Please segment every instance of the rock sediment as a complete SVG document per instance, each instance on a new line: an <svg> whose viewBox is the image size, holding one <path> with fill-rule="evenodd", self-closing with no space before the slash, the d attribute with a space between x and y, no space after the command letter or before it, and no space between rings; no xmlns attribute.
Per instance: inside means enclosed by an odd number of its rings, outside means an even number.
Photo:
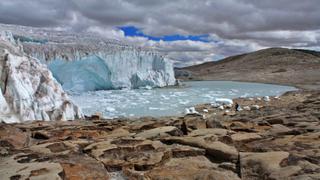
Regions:
<svg viewBox="0 0 320 180"><path fill-rule="evenodd" d="M37 122L17 124L0 124L0 177L7 179L21 178L88 179L110 179L114 178L131 179L179 179L183 180L206 179L224 179L228 180L247 179L319 179L320 171L320 93L317 91L288 92L279 98L270 97L270 102L256 99L235 99L234 101L243 106L259 105L260 110L246 110L235 112L233 107L227 108L231 113L227 113L223 110L207 105L200 105L196 107L197 112L207 109L205 118L196 114L182 117L142 118L131 120L124 119L102 120L97 119L92 120L49 122ZM219 123L219 127L211 127L213 120Z"/></svg>

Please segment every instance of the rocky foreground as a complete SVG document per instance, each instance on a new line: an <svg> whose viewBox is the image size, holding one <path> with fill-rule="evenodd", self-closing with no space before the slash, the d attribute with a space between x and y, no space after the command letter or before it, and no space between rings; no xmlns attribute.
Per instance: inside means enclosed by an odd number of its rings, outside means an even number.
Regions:
<svg viewBox="0 0 320 180"><path fill-rule="evenodd" d="M128 179L155 179L159 180L170 179L192 180L205 179L229 180L244 179L293 179L297 180L320 179L320 91L301 91L287 93L282 96L262 99L257 98L241 99L234 100L244 109L240 112L234 111L234 107L215 108L210 105L199 105L196 109L200 114L187 115L183 117L170 117L158 119L149 118L131 119L100 120L98 115L85 120L61 122L37 122L18 124L0 124L0 179Z"/></svg>

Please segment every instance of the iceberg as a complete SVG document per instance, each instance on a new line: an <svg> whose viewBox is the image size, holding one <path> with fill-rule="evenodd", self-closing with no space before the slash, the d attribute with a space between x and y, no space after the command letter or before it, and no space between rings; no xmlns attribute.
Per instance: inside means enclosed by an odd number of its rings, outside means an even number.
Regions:
<svg viewBox="0 0 320 180"><path fill-rule="evenodd" d="M0 122L2 121L8 123L21 122L29 120L72 120L82 118L82 114L79 108L73 104L58 82L53 77L51 73L44 64L40 63L38 60L24 54L21 46L13 41L12 33L0 33Z"/></svg>

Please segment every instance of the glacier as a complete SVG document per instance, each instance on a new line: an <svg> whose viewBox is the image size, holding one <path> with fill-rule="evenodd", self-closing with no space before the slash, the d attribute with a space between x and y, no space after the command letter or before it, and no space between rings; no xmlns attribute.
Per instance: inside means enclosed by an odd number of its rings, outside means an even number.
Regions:
<svg viewBox="0 0 320 180"><path fill-rule="evenodd" d="M23 46L14 40L12 33L5 31L1 31L0 34L0 109L0 122L10 123L21 122L29 120L44 120L48 121L53 120L70 120L79 119L83 117L80 109L75 105L73 103L57 81L53 77L47 66L41 63L38 60L27 55L23 51Z"/></svg>
<svg viewBox="0 0 320 180"><path fill-rule="evenodd" d="M108 53L101 52L79 58L68 60L59 58L55 58L47 62L49 68L55 77L62 85L65 90L69 91L80 92L102 90L118 89L129 88L134 89L147 86L154 87L163 87L173 85L175 85L175 79L172 65L168 60L161 56L154 53L150 53L133 49L125 50Z"/></svg>
<svg viewBox="0 0 320 180"><path fill-rule="evenodd" d="M42 63L47 64L53 75L66 91L77 92L82 92L99 90L120 89L127 88L134 89L142 87L160 87L171 86L176 84L172 62L164 56L153 50L136 47L117 40L103 38L98 35L90 33L73 33L62 31L55 31L42 28L36 28L20 26L0 25L0 30L4 29L13 33L16 40L22 44L25 53L40 60Z"/></svg>

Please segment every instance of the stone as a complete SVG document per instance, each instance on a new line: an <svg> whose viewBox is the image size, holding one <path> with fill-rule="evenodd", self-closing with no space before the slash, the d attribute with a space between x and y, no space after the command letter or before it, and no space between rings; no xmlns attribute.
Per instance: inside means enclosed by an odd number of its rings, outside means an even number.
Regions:
<svg viewBox="0 0 320 180"><path fill-rule="evenodd" d="M275 152L253 153L240 153L240 160L241 172L242 178L247 179L268 179L269 175L275 172L278 172L281 168L280 164L286 159L290 156L288 152L280 151L275 151Z"/></svg>
<svg viewBox="0 0 320 180"><path fill-rule="evenodd" d="M193 131L189 134L187 135L190 136L194 136L192 137L201 136L205 136L209 134L212 134L218 136L224 136L228 134L228 130L227 129L217 128L208 128L204 129L198 129Z"/></svg>
<svg viewBox="0 0 320 180"><path fill-rule="evenodd" d="M222 171L223 170L218 170L217 165L211 162L203 156L196 156L198 157L175 158L171 159L163 165L155 168L147 172L140 176L141 179L165 180L195 180L199 179L208 180L237 180L240 178L234 172L226 170ZM130 177L130 173L126 174Z"/></svg>
<svg viewBox="0 0 320 180"><path fill-rule="evenodd" d="M32 156L34 155L24 154L16 154L16 155L8 157L0 157L0 175L1 179L43 179L54 180L63 179L63 169L59 163L49 162L46 161L36 162L34 160L30 160L28 156Z"/></svg>
<svg viewBox="0 0 320 180"><path fill-rule="evenodd" d="M142 132L135 135L134 137L136 137L148 139L152 139L165 137L172 136L182 136L183 134L179 129L173 126L163 126L165 127L161 127L148 130Z"/></svg>
<svg viewBox="0 0 320 180"><path fill-rule="evenodd" d="M29 148L31 151L43 154L51 155L66 154L70 153L72 150L76 148L76 146L70 143L66 142L53 142L51 143L47 143L36 145L30 146Z"/></svg>
<svg viewBox="0 0 320 180"><path fill-rule="evenodd" d="M292 176L297 175L298 173L301 169L301 167L297 166L286 166L288 167L284 167L279 170L275 172L272 172L269 176L270 179L287 179Z"/></svg>
<svg viewBox="0 0 320 180"><path fill-rule="evenodd" d="M19 149L22 148L27 145L28 141L28 137L27 133L23 132L19 129L10 125L0 124L0 140L1 144L8 144L5 146L10 146L15 149Z"/></svg>
<svg viewBox="0 0 320 180"><path fill-rule="evenodd" d="M287 135L291 133L292 133L292 129L289 128L283 125L279 124L273 124L272 126L271 124L271 129L269 129L266 133L266 135L278 136L281 135Z"/></svg>
<svg viewBox="0 0 320 180"><path fill-rule="evenodd" d="M236 142L247 142L260 139L262 138L259 134L255 133L235 133L237 134L232 134L231 137L232 140Z"/></svg>
<svg viewBox="0 0 320 180"><path fill-rule="evenodd" d="M107 180L110 178L108 173L104 167L104 165L100 162L90 157L86 156L82 156L78 154L68 154L68 158L64 158L62 157L57 160L61 165L63 169L64 174L64 178L69 180L90 179L96 179Z"/></svg>
<svg viewBox="0 0 320 180"><path fill-rule="evenodd" d="M235 121L231 123L230 126L229 126L231 130L238 131L242 131L249 132L256 131L252 128L254 127L250 124L245 123L237 121Z"/></svg>
<svg viewBox="0 0 320 180"><path fill-rule="evenodd" d="M220 160L229 161L233 161L237 160L238 156L238 152L236 148L232 146L230 146L215 139L212 141L202 137L170 137L168 138L162 139L162 141L170 143L176 143L205 149L207 154L211 156L215 159Z"/></svg>
<svg viewBox="0 0 320 180"><path fill-rule="evenodd" d="M206 123L206 128L224 128L224 125L223 127L222 122L214 117L212 118L207 120Z"/></svg>
<svg viewBox="0 0 320 180"><path fill-rule="evenodd" d="M124 166L132 166L139 170L144 170L149 169L159 164L166 159L170 158L171 152L165 148L165 147L162 143L158 141L154 141L138 139L121 139L104 141L96 143L91 144L83 150L88 153L96 159L102 162L106 168L112 171L121 169Z"/></svg>
<svg viewBox="0 0 320 180"><path fill-rule="evenodd" d="M203 116L199 114L200 115L195 114L197 115L188 115L184 116L184 121L186 125L187 128L191 130L206 128L206 121L203 117Z"/></svg>

